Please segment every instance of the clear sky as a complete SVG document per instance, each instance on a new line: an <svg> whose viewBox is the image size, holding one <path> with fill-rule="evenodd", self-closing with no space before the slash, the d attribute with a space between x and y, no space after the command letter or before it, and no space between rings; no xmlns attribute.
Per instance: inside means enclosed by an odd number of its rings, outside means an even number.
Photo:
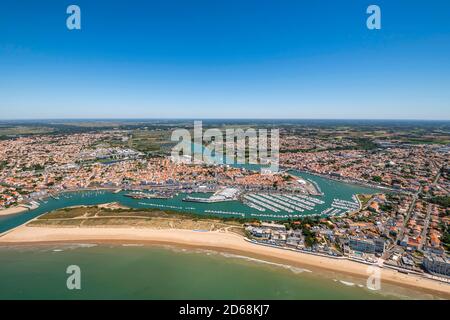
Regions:
<svg viewBox="0 0 450 320"><path fill-rule="evenodd" d="M107 0L2 0L0 4L0 119L41 118L303 118L450 119L450 1L446 0L313 0L306 1L260 0ZM382 30L368 30L366 26L366 8L371 4L380 5L382 14ZM81 30L69 31L66 26L66 7L75 3L81 7Z"/></svg>

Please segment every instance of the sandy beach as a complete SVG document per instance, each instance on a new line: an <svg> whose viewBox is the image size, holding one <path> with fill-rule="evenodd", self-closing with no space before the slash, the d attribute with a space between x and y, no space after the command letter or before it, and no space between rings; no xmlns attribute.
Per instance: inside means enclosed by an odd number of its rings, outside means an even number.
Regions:
<svg viewBox="0 0 450 320"><path fill-rule="evenodd" d="M28 209L24 207L16 206L17 207L13 207L5 209L0 210L0 216L12 215L15 214L22 213L28 211Z"/></svg>
<svg viewBox="0 0 450 320"><path fill-rule="evenodd" d="M161 230L145 228L103 227L88 228L38 227L21 226L0 236L0 245L58 242L71 242L78 241L134 243L171 244L233 252L248 256L286 263L297 266L319 268L367 279L368 275L367 270L368 266L363 264L342 259L335 259L264 246L255 244L245 241L243 237L233 233L221 231L208 232L174 229L167 229ZM381 280L390 283L410 287L432 292L438 292L450 299L450 285L418 276L400 273L391 269L383 268L381 272Z"/></svg>

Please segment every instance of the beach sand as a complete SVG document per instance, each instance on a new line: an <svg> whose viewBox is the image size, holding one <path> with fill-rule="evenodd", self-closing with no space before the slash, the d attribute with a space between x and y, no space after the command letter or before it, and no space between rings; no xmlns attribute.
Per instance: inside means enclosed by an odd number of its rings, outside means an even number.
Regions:
<svg viewBox="0 0 450 320"><path fill-rule="evenodd" d="M5 209L0 210L0 216L12 215L15 214L22 213L28 211L28 209L24 207L16 206L17 207L13 207Z"/></svg>
<svg viewBox="0 0 450 320"><path fill-rule="evenodd" d="M19 227L0 236L0 245L41 243L56 242L60 243L81 241L119 243L134 243L171 244L237 253L246 256L253 257L290 264L296 266L317 268L367 279L369 275L367 265L343 259L336 259L254 244L244 240L242 236L224 231L212 231L208 232L174 229L167 229L161 230L145 228L103 227L30 227L25 225ZM384 267L381 271L381 281L406 287L412 287L432 293L437 292L444 294L446 298L450 300L450 284L440 282L414 275L401 273Z"/></svg>

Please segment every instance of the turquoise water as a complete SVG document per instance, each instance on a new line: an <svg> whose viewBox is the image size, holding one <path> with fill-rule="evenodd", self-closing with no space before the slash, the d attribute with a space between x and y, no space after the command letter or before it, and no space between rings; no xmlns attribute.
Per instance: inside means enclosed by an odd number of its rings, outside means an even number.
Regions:
<svg viewBox="0 0 450 320"><path fill-rule="evenodd" d="M371 291L364 287L365 279L355 279L348 277L270 263L238 256L202 250L189 250L177 248L164 248L149 246L96 245L67 244L54 245L0 247L0 299L386 299L419 297L430 298L435 297L382 284L382 291ZM68 290L66 286L67 277L66 270L69 265L78 265L81 271L81 290Z"/></svg>
<svg viewBox="0 0 450 320"><path fill-rule="evenodd" d="M142 246L67 244L52 245L16 246L0 246L0 299L188 299L386 299L409 298L440 298L421 292L383 284L381 290L375 292L365 288L365 279L355 279L348 276L323 271L307 270L217 252ZM206 214L206 210L222 210L230 212L240 212L247 216L258 212L236 201L213 204L182 202L183 194L169 200L157 199L136 200L124 196L124 192L116 194L104 190L62 194L59 199L49 199L37 209L29 212L0 218L0 232L8 230L46 212L64 207L78 205L92 205L116 201L128 206L138 208L162 207L177 210ZM324 194L321 199L327 202L322 207L327 207L334 198L349 200L357 193L374 193L376 190L334 181L304 173L296 173L300 176L316 181ZM70 265L79 265L82 273L82 288L79 292L66 289L66 268ZM318 206L317 211L323 210Z"/></svg>
<svg viewBox="0 0 450 320"><path fill-rule="evenodd" d="M134 199L124 196L125 192L121 192L117 194L107 191L84 191L80 192L65 193L59 196L59 199L48 198L44 203L43 201L38 209L25 213L8 216L0 217L0 233L20 225L40 215L53 210L69 206L84 205L93 205L111 202L119 202L124 205L135 208L158 208L207 215L215 215L223 217L254 218L262 220L273 219L264 217L258 210L249 207L238 201L233 201L209 204L205 203L185 202L181 200L187 195L181 194L171 199ZM371 193L376 193L377 190L340 182L301 172L291 172L298 176L316 181L324 195L318 198L326 202L321 205L317 205L313 210L300 213L300 215L316 214L321 212L330 206L334 198L351 201L353 195L362 193L366 194ZM280 211L279 213L272 213L278 216L280 220L287 218L289 213ZM209 210L225 212L221 214L208 212Z"/></svg>

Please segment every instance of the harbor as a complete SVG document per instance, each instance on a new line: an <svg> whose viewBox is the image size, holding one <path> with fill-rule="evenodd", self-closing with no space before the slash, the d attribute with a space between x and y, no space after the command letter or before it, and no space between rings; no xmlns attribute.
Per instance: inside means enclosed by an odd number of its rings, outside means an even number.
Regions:
<svg viewBox="0 0 450 320"><path fill-rule="evenodd" d="M214 203L228 201L232 201L237 200L238 195L240 192L240 190L236 188L231 188L228 187L224 188L219 188L214 194L207 198L201 197L197 197L189 196L185 197L182 201L193 202Z"/></svg>
<svg viewBox="0 0 450 320"><path fill-rule="evenodd" d="M126 197L129 197L135 199L168 199L172 198L175 194L168 192L154 192L150 193L146 192L133 192L125 194ZM119 192L114 192L114 194L117 194L121 192Z"/></svg>
<svg viewBox="0 0 450 320"><path fill-rule="evenodd" d="M356 208L357 203L353 197L357 194L375 194L377 190L340 182L300 172L293 171L291 173L305 179L315 180L323 193L321 197L295 193L287 193L283 192L271 193L259 191L233 190L211 186L200 186L188 189L153 187L149 187L145 190L139 190L129 191L113 189L106 189L75 191L67 190L51 196L42 196L40 200L35 200L39 207L28 211L26 213L0 217L0 233L20 225L44 213L61 208L80 205L97 205L105 203L116 202L131 208L164 209L209 216L245 218L269 221L274 220L294 219L306 216L316 216L341 215ZM204 201L186 201L187 196L196 199L213 199ZM154 194L165 194L170 191L170 197L155 196Z"/></svg>

